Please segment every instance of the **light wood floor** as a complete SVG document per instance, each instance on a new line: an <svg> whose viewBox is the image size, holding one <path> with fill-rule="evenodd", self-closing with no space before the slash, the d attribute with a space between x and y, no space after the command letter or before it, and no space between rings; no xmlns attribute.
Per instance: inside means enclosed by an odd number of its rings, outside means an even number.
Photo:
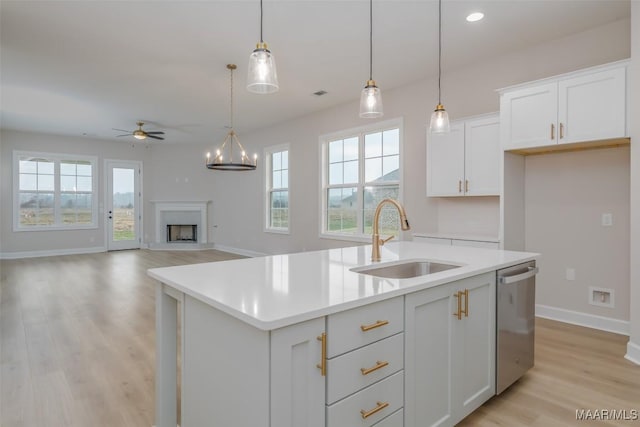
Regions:
<svg viewBox="0 0 640 427"><path fill-rule="evenodd" d="M150 427L153 423L154 403L155 325L154 282L146 274L147 268L238 258L234 255L213 251L189 252L172 252L139 250L97 254L0 261L0 427L87 426ZM640 425L640 421L594 422L576 420L576 408L594 409L640 410L640 368L624 359L627 337L539 319L536 324L536 366L521 380L500 396L493 398L460 424L464 426L548 427L563 426Z"/></svg>

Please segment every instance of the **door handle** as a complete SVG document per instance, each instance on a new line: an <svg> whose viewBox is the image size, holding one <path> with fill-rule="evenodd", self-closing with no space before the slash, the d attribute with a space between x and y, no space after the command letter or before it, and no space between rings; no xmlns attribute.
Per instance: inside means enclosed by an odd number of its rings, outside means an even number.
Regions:
<svg viewBox="0 0 640 427"><path fill-rule="evenodd" d="M530 278L536 275L539 271L538 267L528 267L528 271L524 273L519 274L510 276L499 276L499 283L504 284L509 284Z"/></svg>

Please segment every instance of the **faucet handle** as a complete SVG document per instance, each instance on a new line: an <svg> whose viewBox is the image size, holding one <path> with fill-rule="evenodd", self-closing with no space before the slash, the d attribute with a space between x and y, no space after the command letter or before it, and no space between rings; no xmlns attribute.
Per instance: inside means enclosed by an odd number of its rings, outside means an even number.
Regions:
<svg viewBox="0 0 640 427"><path fill-rule="evenodd" d="M380 245L384 245L385 243L389 241L395 237L396 236L392 235L391 236L385 239L380 239Z"/></svg>

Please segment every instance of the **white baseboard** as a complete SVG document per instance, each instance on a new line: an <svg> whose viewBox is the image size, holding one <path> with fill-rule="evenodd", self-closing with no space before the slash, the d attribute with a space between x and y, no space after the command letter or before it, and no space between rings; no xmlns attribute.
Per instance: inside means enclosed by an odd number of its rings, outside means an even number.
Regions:
<svg viewBox="0 0 640 427"><path fill-rule="evenodd" d="M270 255L264 253L238 248L226 246L224 245L214 244L213 249L221 251L249 257L258 257Z"/></svg>
<svg viewBox="0 0 640 427"><path fill-rule="evenodd" d="M627 352L624 358L638 365L640 365L640 345L634 343L630 341L627 344Z"/></svg>
<svg viewBox="0 0 640 427"><path fill-rule="evenodd" d="M630 326L629 321L625 321L617 319L600 316L579 312L564 309L560 308L536 304L535 313L537 317L545 318L562 322L620 334L630 336Z"/></svg>
<svg viewBox="0 0 640 427"><path fill-rule="evenodd" d="M17 259L26 258L43 257L52 256L71 255L106 252L107 251L106 247L91 247L87 248L58 249L50 250L31 251L17 252L8 252L0 253L0 259Z"/></svg>

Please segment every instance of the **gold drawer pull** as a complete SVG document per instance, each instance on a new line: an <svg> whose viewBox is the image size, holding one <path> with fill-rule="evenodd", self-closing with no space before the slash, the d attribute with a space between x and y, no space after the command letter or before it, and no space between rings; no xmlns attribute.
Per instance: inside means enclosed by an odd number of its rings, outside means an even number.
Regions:
<svg viewBox="0 0 640 427"><path fill-rule="evenodd" d="M465 289L463 293L465 298L465 306L464 313L465 317L468 317L469 311L469 290L467 289Z"/></svg>
<svg viewBox="0 0 640 427"><path fill-rule="evenodd" d="M327 346L326 333L322 333L321 335L317 337L317 340L321 341L321 361L317 366L321 371L321 376L326 376L326 366Z"/></svg>
<svg viewBox="0 0 640 427"><path fill-rule="evenodd" d="M461 320L463 311L462 310L462 298L463 292L459 291L453 296L458 299L457 300L457 312L453 313L453 315L457 317L458 320Z"/></svg>
<svg viewBox="0 0 640 427"><path fill-rule="evenodd" d="M387 320L379 320L375 323L370 325L361 325L360 327L363 332L364 332L383 326L388 324L390 322Z"/></svg>
<svg viewBox="0 0 640 427"><path fill-rule="evenodd" d="M385 361L377 361L375 366L368 368L361 368L361 371L362 375L368 375L368 374L378 370L386 366L388 366L389 362Z"/></svg>
<svg viewBox="0 0 640 427"><path fill-rule="evenodd" d="M379 402L378 400L376 407L368 411L362 410L360 411L361 413L362 418L365 419L372 415L373 415L378 412L389 406L389 402Z"/></svg>

